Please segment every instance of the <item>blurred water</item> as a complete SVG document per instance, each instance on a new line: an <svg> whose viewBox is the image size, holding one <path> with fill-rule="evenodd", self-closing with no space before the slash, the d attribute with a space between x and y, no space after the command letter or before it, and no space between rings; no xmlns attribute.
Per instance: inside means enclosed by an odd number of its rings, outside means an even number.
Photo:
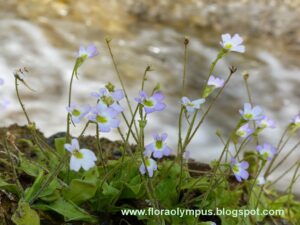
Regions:
<svg viewBox="0 0 300 225"><path fill-rule="evenodd" d="M31 118L46 135L65 130L65 109L67 101L67 87L74 61L75 52L80 44L95 43L100 51L99 56L86 62L80 70L79 81L75 81L73 91L73 100L80 103L94 104L94 100L90 96L90 92L94 91L110 81L119 86L104 39L108 35L113 36L112 47L131 99L137 95L143 72L148 63L156 70L149 74L147 85L149 92L159 81L166 96L167 110L163 113L150 115L147 131L149 141L151 138L150 134L152 130L165 131L169 134L170 145L175 149L176 143L171 141L177 138L176 128L181 84L184 35L188 35L190 40L188 68L188 95L192 98L198 98L204 80L207 75L209 65L218 53L220 33L207 29L186 29L164 24L150 22L136 22L134 26L124 29L120 21L108 23L108 27L91 26L79 20L67 20L50 19L45 16L29 19L20 18L16 11L0 11L0 52L0 77L4 78L6 85L0 89L0 96L9 98L12 103L7 110L1 110L0 117L0 125L4 126L16 122L22 124L26 122L18 104L14 90L13 73L14 69L24 66L28 67L30 71L26 80L37 92L31 92L22 86L21 92L27 109ZM278 125L276 130L264 132L266 139L275 144L288 120L299 111L300 83L300 63L294 60L300 53L296 51L290 51L288 46L274 39L257 39L247 36L246 40L247 54L232 54L220 62L216 68L215 74L224 78L228 75L228 66L232 64L238 66L238 70L222 96L190 146L193 158L206 162L216 158L222 149L222 145L214 133L217 128L222 130L226 137L239 118L238 110L247 99L246 91L243 85L242 71L247 70L250 74L250 84L253 94L254 102L264 108L267 115L276 120ZM79 134L81 126L72 129L73 134ZM289 175L281 183L282 189L291 176ZM117 134L108 134L109 139L118 139ZM112 11L108 11L99 17L106 17ZM299 150L292 159L299 159ZM289 160L283 168L291 164Z"/></svg>

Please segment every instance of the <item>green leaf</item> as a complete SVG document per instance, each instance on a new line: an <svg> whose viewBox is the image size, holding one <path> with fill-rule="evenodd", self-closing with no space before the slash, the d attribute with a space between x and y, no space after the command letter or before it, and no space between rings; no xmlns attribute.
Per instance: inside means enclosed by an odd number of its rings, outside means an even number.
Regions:
<svg viewBox="0 0 300 225"><path fill-rule="evenodd" d="M209 178L204 177L200 177L198 178L192 178L188 179L188 181L181 186L181 189L186 189L191 190L198 189L202 191L204 191L208 190L209 184L210 183L208 179Z"/></svg>
<svg viewBox="0 0 300 225"><path fill-rule="evenodd" d="M19 169L20 169L26 173L27 174L34 177L38 176L42 169L35 163L32 163L31 161L24 157L20 157L20 165Z"/></svg>
<svg viewBox="0 0 300 225"><path fill-rule="evenodd" d="M69 188L64 191L64 198L67 200L72 200L74 203L79 205L88 200L94 197L95 194L97 190L97 187L96 182L94 182L86 181L78 179L73 179L70 184Z"/></svg>
<svg viewBox="0 0 300 225"><path fill-rule="evenodd" d="M22 200L20 200L17 210L15 212L12 217L12 221L17 225L40 225L40 221L39 216L35 210L31 209L29 204L26 202Z"/></svg>
<svg viewBox="0 0 300 225"><path fill-rule="evenodd" d="M57 138L54 140L55 148L57 151L59 155L64 155L65 151L66 151L64 147L64 145L66 142L66 138L64 137L60 138Z"/></svg>
<svg viewBox="0 0 300 225"><path fill-rule="evenodd" d="M20 196L21 194L16 184L12 184L8 183L1 178L0 179L0 188L1 190L5 190L12 193L17 195Z"/></svg>
<svg viewBox="0 0 300 225"><path fill-rule="evenodd" d="M40 189L45 178L44 173L43 171L40 171L33 184L31 187L25 190L25 195L24 199L26 202L30 202L31 200L36 194Z"/></svg>
<svg viewBox="0 0 300 225"><path fill-rule="evenodd" d="M131 179L132 180L128 183L124 183L126 187L122 192L122 194L120 198L138 198L139 193L141 192L142 182L140 176L141 175L138 175Z"/></svg>
<svg viewBox="0 0 300 225"><path fill-rule="evenodd" d="M89 214L84 210L76 205L70 201L67 201L61 198L50 204L37 204L32 206L35 208L40 209L45 211L50 210L54 211L63 216L67 222L70 221L84 221L92 223L96 223L97 219ZM30 224L25 224L28 225Z"/></svg>

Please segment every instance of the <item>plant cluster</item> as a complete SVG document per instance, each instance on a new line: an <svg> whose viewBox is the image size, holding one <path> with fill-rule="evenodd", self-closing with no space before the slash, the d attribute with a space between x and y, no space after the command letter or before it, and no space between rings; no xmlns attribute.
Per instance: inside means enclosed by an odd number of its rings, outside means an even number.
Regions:
<svg viewBox="0 0 300 225"><path fill-rule="evenodd" d="M178 131L177 149L171 149L168 144L167 133L152 132L153 141L147 144L145 137L151 135L147 126L153 114L163 113L167 106L164 100L164 95L159 84L146 91L147 78L153 67L147 66L143 74L137 96L133 100L128 95L112 51L110 38L105 40L120 84L120 90L112 82L90 94L95 101L94 105L80 105L72 100L73 83L78 76L78 71L83 63L99 54L95 46L80 47L70 79L68 101L66 108L66 132L64 136L56 139L54 145L48 144L37 130L34 122L30 119L19 93L19 84L31 88L26 82L27 69L21 69L14 72L17 97L27 120L31 138L18 138L12 133L8 132L2 137L1 154L4 169L0 179L0 190L6 195L14 195L19 203L11 218L15 225L62 224L151 224L196 225L223 224L221 225L244 224L250 225L257 224L296 224L300 223L300 204L293 195L293 187L299 175L299 159L276 179L270 182L269 177L299 146L299 141L282 157L277 157L294 139L300 126L300 115L298 114L290 121L277 144L265 143L261 134L267 130L276 128L275 122L266 115L261 107L254 104L250 94L248 82L249 75L245 73L243 78L249 99L236 114L238 118L234 129L228 134L216 133L224 147L218 160L213 161L207 169L192 168L191 163L189 145L195 139L200 128L237 69L231 65L227 77L214 75L215 66L219 61L232 52L244 53L245 49L242 38L238 34L232 35L224 34L220 43L221 48L216 58L212 63L206 79L197 99L191 99L186 91L186 67L189 39L184 39L184 60L181 96L178 100L179 116L177 121ZM164 215L152 216L148 215L122 216L120 212L124 209L145 209L150 207L157 209L202 209L213 210L217 208L238 209L284 209L284 215L275 216L250 215L237 217L225 216L182 216ZM121 145L117 148L120 152L118 157L112 156L100 140L101 134L110 132L116 129L120 135ZM284 194L278 194L273 187L286 173L294 170L293 176ZM94 146L81 142L85 136L86 128L95 126ZM80 123L85 123L85 127L77 138L72 135L72 128ZM0 216L2 224L9 224L5 212ZM27 153L34 154L35 158L29 158L20 146L26 145ZM30 177L30 182L24 183L21 176ZM171 154L177 152L176 156Z"/></svg>

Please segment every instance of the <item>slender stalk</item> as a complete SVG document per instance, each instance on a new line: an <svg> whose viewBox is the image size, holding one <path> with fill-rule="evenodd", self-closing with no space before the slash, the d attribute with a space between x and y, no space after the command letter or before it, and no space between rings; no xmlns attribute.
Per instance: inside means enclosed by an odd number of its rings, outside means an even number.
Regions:
<svg viewBox="0 0 300 225"><path fill-rule="evenodd" d="M96 124L96 132L97 148L97 155L100 159L105 172L105 173L107 172L106 169L106 159L104 157L102 147L100 143L100 136L99 127L98 123L94 123Z"/></svg>
<svg viewBox="0 0 300 225"><path fill-rule="evenodd" d="M297 175L300 167L300 163L297 164L297 165L294 173L290 184L288 188L288 203L287 207L288 211L288 215L290 218L291 214L290 211L291 209L290 204L291 206L291 202L292 190L294 185L297 179Z"/></svg>
<svg viewBox="0 0 300 225"><path fill-rule="evenodd" d="M69 85L68 98L68 107L72 106L71 105L72 91L72 87L75 74L76 76L77 74L77 70L78 66L77 61L76 61L72 72L70 81ZM67 123L66 138L66 142L69 143L71 138L70 135L70 130L71 116L69 112L67 115Z"/></svg>
<svg viewBox="0 0 300 225"><path fill-rule="evenodd" d="M298 142L297 142L295 146L286 154L282 160L279 161L281 162L278 162L276 166L272 169L271 169L269 173L271 174L273 172L289 157L300 145L300 141Z"/></svg>
<svg viewBox="0 0 300 225"><path fill-rule="evenodd" d="M18 85L19 85L18 83L18 79L16 75L15 76L15 88L17 96L19 103L21 106L24 114L27 120L28 124L28 125L32 124L30 119L28 115L24 105L21 99L19 92Z"/></svg>
<svg viewBox="0 0 300 225"><path fill-rule="evenodd" d="M185 96L186 76L187 61L188 53L187 48L189 43L189 39L186 37L185 36L184 43L184 57L183 70L182 85L182 96Z"/></svg>
<svg viewBox="0 0 300 225"><path fill-rule="evenodd" d="M236 69L234 68L230 70L230 74L229 75L224 83L224 85L218 92L216 96L212 101L208 108L204 114L201 119L192 133L190 137L187 137L184 143L183 148L184 150L186 147L190 142L196 133L210 111L212 107L215 103L218 98L223 91L226 86L234 73L236 72Z"/></svg>

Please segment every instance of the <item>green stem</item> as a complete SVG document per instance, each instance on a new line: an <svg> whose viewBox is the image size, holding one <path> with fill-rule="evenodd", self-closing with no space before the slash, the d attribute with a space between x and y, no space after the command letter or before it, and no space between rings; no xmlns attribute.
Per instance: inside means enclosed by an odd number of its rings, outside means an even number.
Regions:
<svg viewBox="0 0 300 225"><path fill-rule="evenodd" d="M187 38L185 38L184 41L184 57L183 70L182 85L182 96L185 96L185 88L186 76L187 60L188 54L187 56L188 50L187 52L187 47L189 43L189 39Z"/></svg>
<svg viewBox="0 0 300 225"><path fill-rule="evenodd" d="M77 61L76 61L72 72L70 81L69 85L68 98L68 107L72 106L71 105L72 92L72 88L74 77L77 73L78 65ZM66 142L69 143L71 138L70 135L70 130L71 116L69 112L67 115L67 125L66 138Z"/></svg>

